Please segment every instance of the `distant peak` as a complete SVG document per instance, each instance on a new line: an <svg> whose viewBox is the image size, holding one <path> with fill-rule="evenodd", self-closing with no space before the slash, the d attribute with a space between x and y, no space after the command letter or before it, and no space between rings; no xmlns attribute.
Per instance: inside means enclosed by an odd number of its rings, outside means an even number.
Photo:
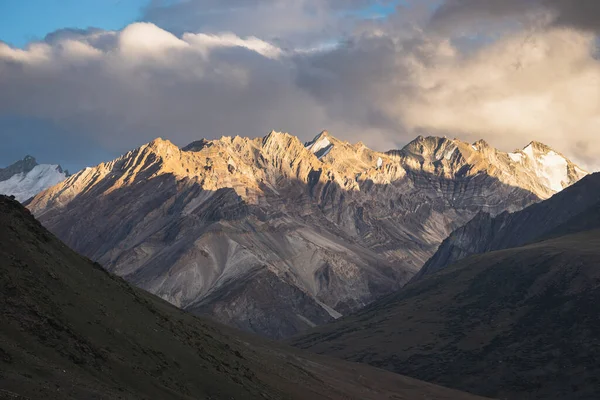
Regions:
<svg viewBox="0 0 600 400"><path fill-rule="evenodd" d="M203 138L201 139L193 142L182 148L182 151L191 152L198 152L204 149L205 148L210 147L213 145L212 141Z"/></svg>
<svg viewBox="0 0 600 400"><path fill-rule="evenodd" d="M543 143L536 141L532 141L526 146L525 146L523 150L525 151L529 149L532 149L543 152L547 152L554 151L551 147Z"/></svg>
<svg viewBox="0 0 600 400"><path fill-rule="evenodd" d="M432 152L439 148L449 144L454 143L452 140L445 137L431 136L425 137L420 135L406 145L402 150L405 152L420 154Z"/></svg>
<svg viewBox="0 0 600 400"><path fill-rule="evenodd" d="M552 154L554 154L564 159L569 162L571 162L566 157L549 146L543 143L536 141L531 141L528 145L523 148L522 153L529 157L534 158L542 156L546 156Z"/></svg>
<svg viewBox="0 0 600 400"><path fill-rule="evenodd" d="M285 132L275 130L271 130L266 136L266 137L273 136L282 136L289 135Z"/></svg>
<svg viewBox="0 0 600 400"><path fill-rule="evenodd" d="M479 149L489 148L491 147L488 142L483 139L481 139L473 143L473 146L477 147Z"/></svg>
<svg viewBox="0 0 600 400"><path fill-rule="evenodd" d="M289 136L289 134L284 132L273 130L271 130L267 135L263 137L264 142L265 141L268 140L272 138Z"/></svg>
<svg viewBox="0 0 600 400"><path fill-rule="evenodd" d="M327 130L323 130L318 134L310 141L305 143L305 147L309 147L312 144L322 139L328 139L328 140L332 138L330 134Z"/></svg>
<svg viewBox="0 0 600 400"><path fill-rule="evenodd" d="M314 154L320 159L327 155L334 145L331 140L336 140L329 135L328 131L324 130L316 136L312 141L305 143L305 147L309 150Z"/></svg>
<svg viewBox="0 0 600 400"><path fill-rule="evenodd" d="M154 149L159 151L167 148L176 147L173 143L168 140L163 139L159 137L150 142L147 146Z"/></svg>
<svg viewBox="0 0 600 400"><path fill-rule="evenodd" d="M169 141L166 140L161 138L162 137L157 137L148 144L151 145L156 145L161 144Z"/></svg>
<svg viewBox="0 0 600 400"><path fill-rule="evenodd" d="M412 141L409 143L420 142L430 143L445 142L451 142L452 140L447 138L446 136L427 136L419 135Z"/></svg>
<svg viewBox="0 0 600 400"><path fill-rule="evenodd" d="M288 133L272 130L267 135L263 137L262 141L263 145L266 145L270 143L274 143L290 139L293 137ZM296 138L300 144L302 143Z"/></svg>
<svg viewBox="0 0 600 400"><path fill-rule="evenodd" d="M27 173L37 166L38 164L35 158L27 154L23 159L16 162L10 165L5 168L0 168L0 182L8 179L12 176L19 173Z"/></svg>

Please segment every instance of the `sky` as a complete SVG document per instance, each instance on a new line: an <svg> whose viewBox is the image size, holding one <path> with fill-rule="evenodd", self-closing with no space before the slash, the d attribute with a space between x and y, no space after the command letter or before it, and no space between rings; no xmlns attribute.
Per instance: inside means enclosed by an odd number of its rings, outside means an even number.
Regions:
<svg viewBox="0 0 600 400"><path fill-rule="evenodd" d="M263 136L272 129L289 132L306 141L325 128L340 139L363 143L380 151L401 147L418 135L441 135L472 141L483 139L506 152L521 148L533 140L544 142L592 171L600 168L600 40L600 2L593 0L84 0L0 0L0 166L5 166L30 153L43 163L58 163L72 171L112 159L159 136L182 146L197 139L225 136Z"/></svg>
<svg viewBox="0 0 600 400"><path fill-rule="evenodd" d="M0 39L11 45L22 47L31 41L42 40L48 33L68 27L83 29L90 27L97 27L109 30L118 30L139 19L142 15L143 7L148 4L148 0L1 0L0 5Z"/></svg>

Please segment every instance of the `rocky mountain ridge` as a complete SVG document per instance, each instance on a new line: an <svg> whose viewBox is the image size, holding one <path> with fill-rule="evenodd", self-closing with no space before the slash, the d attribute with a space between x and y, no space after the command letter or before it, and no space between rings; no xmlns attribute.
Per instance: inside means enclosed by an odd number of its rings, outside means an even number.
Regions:
<svg viewBox="0 0 600 400"><path fill-rule="evenodd" d="M276 338L289 336L309 327L323 324L362 307L404 285L435 251L440 243L454 230L482 211L495 215L507 210L515 212L556 192L532 161L553 150L524 153L519 162L481 141L474 144L444 138L420 137L401 150L384 153L369 149L361 143L350 144L323 132L306 145L288 133L272 132L262 138L223 137L217 140L199 140L181 149L166 140L157 139L113 161L88 168L39 195L28 205L45 226L75 249L104 265L108 270L186 310L214 316L224 323ZM558 164L562 186L569 186L586 173L567 160Z"/></svg>

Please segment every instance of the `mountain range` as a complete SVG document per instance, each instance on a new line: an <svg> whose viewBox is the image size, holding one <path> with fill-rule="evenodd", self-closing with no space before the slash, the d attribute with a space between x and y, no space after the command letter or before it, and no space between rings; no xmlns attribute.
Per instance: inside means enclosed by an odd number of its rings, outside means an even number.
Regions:
<svg viewBox="0 0 600 400"><path fill-rule="evenodd" d="M102 265L109 271L183 309L198 314L209 315L226 324L273 338L283 338L352 313L395 291L412 279L453 231L487 212L491 217L517 211L548 198L584 177L587 173L559 153L540 143L532 142L522 150L507 154L482 141L471 143L436 137L418 137L402 149L383 153L369 149L363 143L349 144L323 131L307 144L287 133L273 132L262 138L223 137L217 140L200 140L180 149L167 140L157 139L116 159L82 171L38 195L27 205L43 224L67 244Z"/></svg>
<svg viewBox="0 0 600 400"><path fill-rule="evenodd" d="M27 155L25 158L5 168L0 168L0 194L8 195L12 195L19 201L23 202L33 197L37 194L65 180L69 175L68 171L64 171L59 165L38 164L35 158Z"/></svg>
<svg viewBox="0 0 600 400"><path fill-rule="evenodd" d="M0 196L0 353L0 399L21 400L44 399L179 399L223 399L302 400L306 399L349 400L411 399L474 400L478 397L401 376L371 367L315 355L239 332L205 319L197 318L144 291L134 288L120 278L108 273L99 265L75 253L41 226L21 204L4 196Z"/></svg>
<svg viewBox="0 0 600 400"><path fill-rule="evenodd" d="M523 149L505 154L482 141L471 143L436 137L419 137L402 149L384 153L338 140L325 131L305 144L289 134L273 132L261 139L231 138L198 141L181 148L159 138L110 162L77 173L25 202L29 210L11 198L0 196L0 297L4 323L0 328L0 398L190 398L467 399L474 395L506 399L591 399L599 392L600 325L596 313L600 290L600 174L588 174L549 146L533 141ZM221 325L213 320L270 338L285 338L297 350ZM31 213L63 240L93 260L77 255L43 227ZM27 158L4 174L14 176L34 164Z"/></svg>
<svg viewBox="0 0 600 400"><path fill-rule="evenodd" d="M512 214L502 214L494 218L482 214L451 235L428 265L430 269L399 291L375 302L357 313L294 338L291 343L301 348L354 361L362 362L402 374L478 394L503 399L597 399L600 388L600 368L597 360L600 355L600 324L596 313L600 295L600 173L589 176L550 199Z"/></svg>

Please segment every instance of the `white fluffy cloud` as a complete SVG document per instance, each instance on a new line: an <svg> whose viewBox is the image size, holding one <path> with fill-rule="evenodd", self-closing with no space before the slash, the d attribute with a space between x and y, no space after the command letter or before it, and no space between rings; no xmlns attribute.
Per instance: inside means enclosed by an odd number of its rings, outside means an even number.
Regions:
<svg viewBox="0 0 600 400"><path fill-rule="evenodd" d="M158 136L168 137L181 144L204 136L211 137L234 134L257 136L272 128L285 129L288 124L300 128L307 113L317 124L323 114L310 98L294 86L290 60L281 58L281 49L255 38L241 38L231 34L218 35L190 34L177 37L151 24L140 23L131 25L120 32L69 32L53 37L50 42L34 43L22 51L0 43L0 114L27 116L59 122L72 132L95 137L100 144L119 152Z"/></svg>
<svg viewBox="0 0 600 400"><path fill-rule="evenodd" d="M282 47L256 36L227 33L192 32L173 34L150 23L136 23L119 32L91 31L60 31L22 50L0 44L0 116L23 116L52 122L75 135L94 137L94 142L117 153L161 135L182 145L202 137L229 135L259 136L271 129L287 130L305 139L326 128L345 140L361 141L381 151L402 145L418 134L441 134L471 140L484 139L507 150L526 145L531 139L545 142L590 167L597 168L600 151L600 62L594 57L595 38L590 31L551 25L535 30L520 30L472 47L424 28L398 23L399 18L362 24L335 46L318 46L309 51Z"/></svg>

